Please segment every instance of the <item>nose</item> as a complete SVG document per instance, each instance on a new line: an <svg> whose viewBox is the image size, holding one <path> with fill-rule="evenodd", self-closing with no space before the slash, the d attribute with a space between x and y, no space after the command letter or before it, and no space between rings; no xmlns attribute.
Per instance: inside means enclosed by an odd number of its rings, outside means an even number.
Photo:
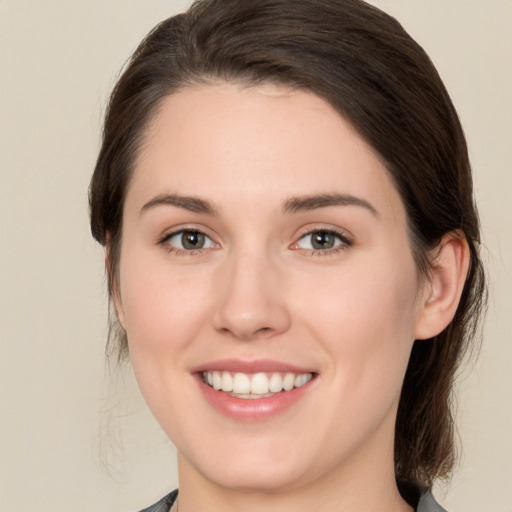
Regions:
<svg viewBox="0 0 512 512"><path fill-rule="evenodd" d="M249 255L245 254L226 262L218 282L216 306L214 313L214 326L216 330L240 340L247 341L262 338L269 338L285 331L290 327L290 316L286 305L283 272L264 255Z"/></svg>

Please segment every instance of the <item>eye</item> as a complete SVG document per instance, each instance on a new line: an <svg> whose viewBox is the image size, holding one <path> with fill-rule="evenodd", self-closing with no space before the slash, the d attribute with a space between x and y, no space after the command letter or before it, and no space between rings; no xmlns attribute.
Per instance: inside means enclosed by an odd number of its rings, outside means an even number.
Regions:
<svg viewBox="0 0 512 512"><path fill-rule="evenodd" d="M162 243L172 247L172 249L184 251L194 251L203 249L216 248L217 244L209 237L200 231L194 230L183 230L167 235L162 241Z"/></svg>
<svg viewBox="0 0 512 512"><path fill-rule="evenodd" d="M344 235L333 230L320 229L309 232L304 235L296 242L292 248L317 251L327 251L335 249L347 247L351 245L351 241Z"/></svg>

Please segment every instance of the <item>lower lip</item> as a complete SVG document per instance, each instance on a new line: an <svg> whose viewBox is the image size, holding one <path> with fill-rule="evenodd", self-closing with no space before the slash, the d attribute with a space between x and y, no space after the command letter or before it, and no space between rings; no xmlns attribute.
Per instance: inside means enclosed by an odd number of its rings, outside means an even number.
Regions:
<svg viewBox="0 0 512 512"><path fill-rule="evenodd" d="M304 396L310 388L311 384L317 379L314 378L304 385L289 391L284 391L265 398L256 398L244 399L235 397L224 392L215 390L211 387L203 382L201 375L197 375L197 379L201 391L209 403L220 413L230 418L241 421L264 421L273 417L283 412L291 407Z"/></svg>

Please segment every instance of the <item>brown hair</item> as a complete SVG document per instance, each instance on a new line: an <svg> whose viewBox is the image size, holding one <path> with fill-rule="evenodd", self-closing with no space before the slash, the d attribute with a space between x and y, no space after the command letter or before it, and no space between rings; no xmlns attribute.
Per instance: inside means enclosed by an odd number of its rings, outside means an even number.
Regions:
<svg viewBox="0 0 512 512"><path fill-rule="evenodd" d="M409 36L395 19L360 0L199 0L185 13L169 18L157 26L138 47L112 93L105 118L103 141L90 187L91 228L94 237L108 249L107 268L110 295L116 293L123 206L135 159L145 129L166 96L188 85L222 80L249 85L270 82L313 92L327 101L358 130L382 158L403 200L407 213L412 248L420 274L428 277L429 265L428 253L446 233L456 229L463 232L469 245L471 264L458 309L451 324L434 339L415 341L403 386L396 424L395 445L395 465L397 478L420 481L430 486L435 478L448 476L454 463L454 431L451 404L454 375L467 348L475 339L479 320L485 304L485 279L479 254L479 222L473 199L471 172L464 135L453 105L433 65L421 47ZM120 360L127 354L126 333L114 336Z"/></svg>

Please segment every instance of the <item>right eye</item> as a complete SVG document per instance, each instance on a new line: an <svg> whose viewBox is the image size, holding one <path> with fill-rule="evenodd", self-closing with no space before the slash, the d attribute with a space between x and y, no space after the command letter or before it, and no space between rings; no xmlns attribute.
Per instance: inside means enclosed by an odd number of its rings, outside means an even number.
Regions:
<svg viewBox="0 0 512 512"><path fill-rule="evenodd" d="M217 244L208 236L200 231L194 230L181 230L168 235L162 240L162 244L170 246L171 250L185 251L187 252L207 249L216 248Z"/></svg>

